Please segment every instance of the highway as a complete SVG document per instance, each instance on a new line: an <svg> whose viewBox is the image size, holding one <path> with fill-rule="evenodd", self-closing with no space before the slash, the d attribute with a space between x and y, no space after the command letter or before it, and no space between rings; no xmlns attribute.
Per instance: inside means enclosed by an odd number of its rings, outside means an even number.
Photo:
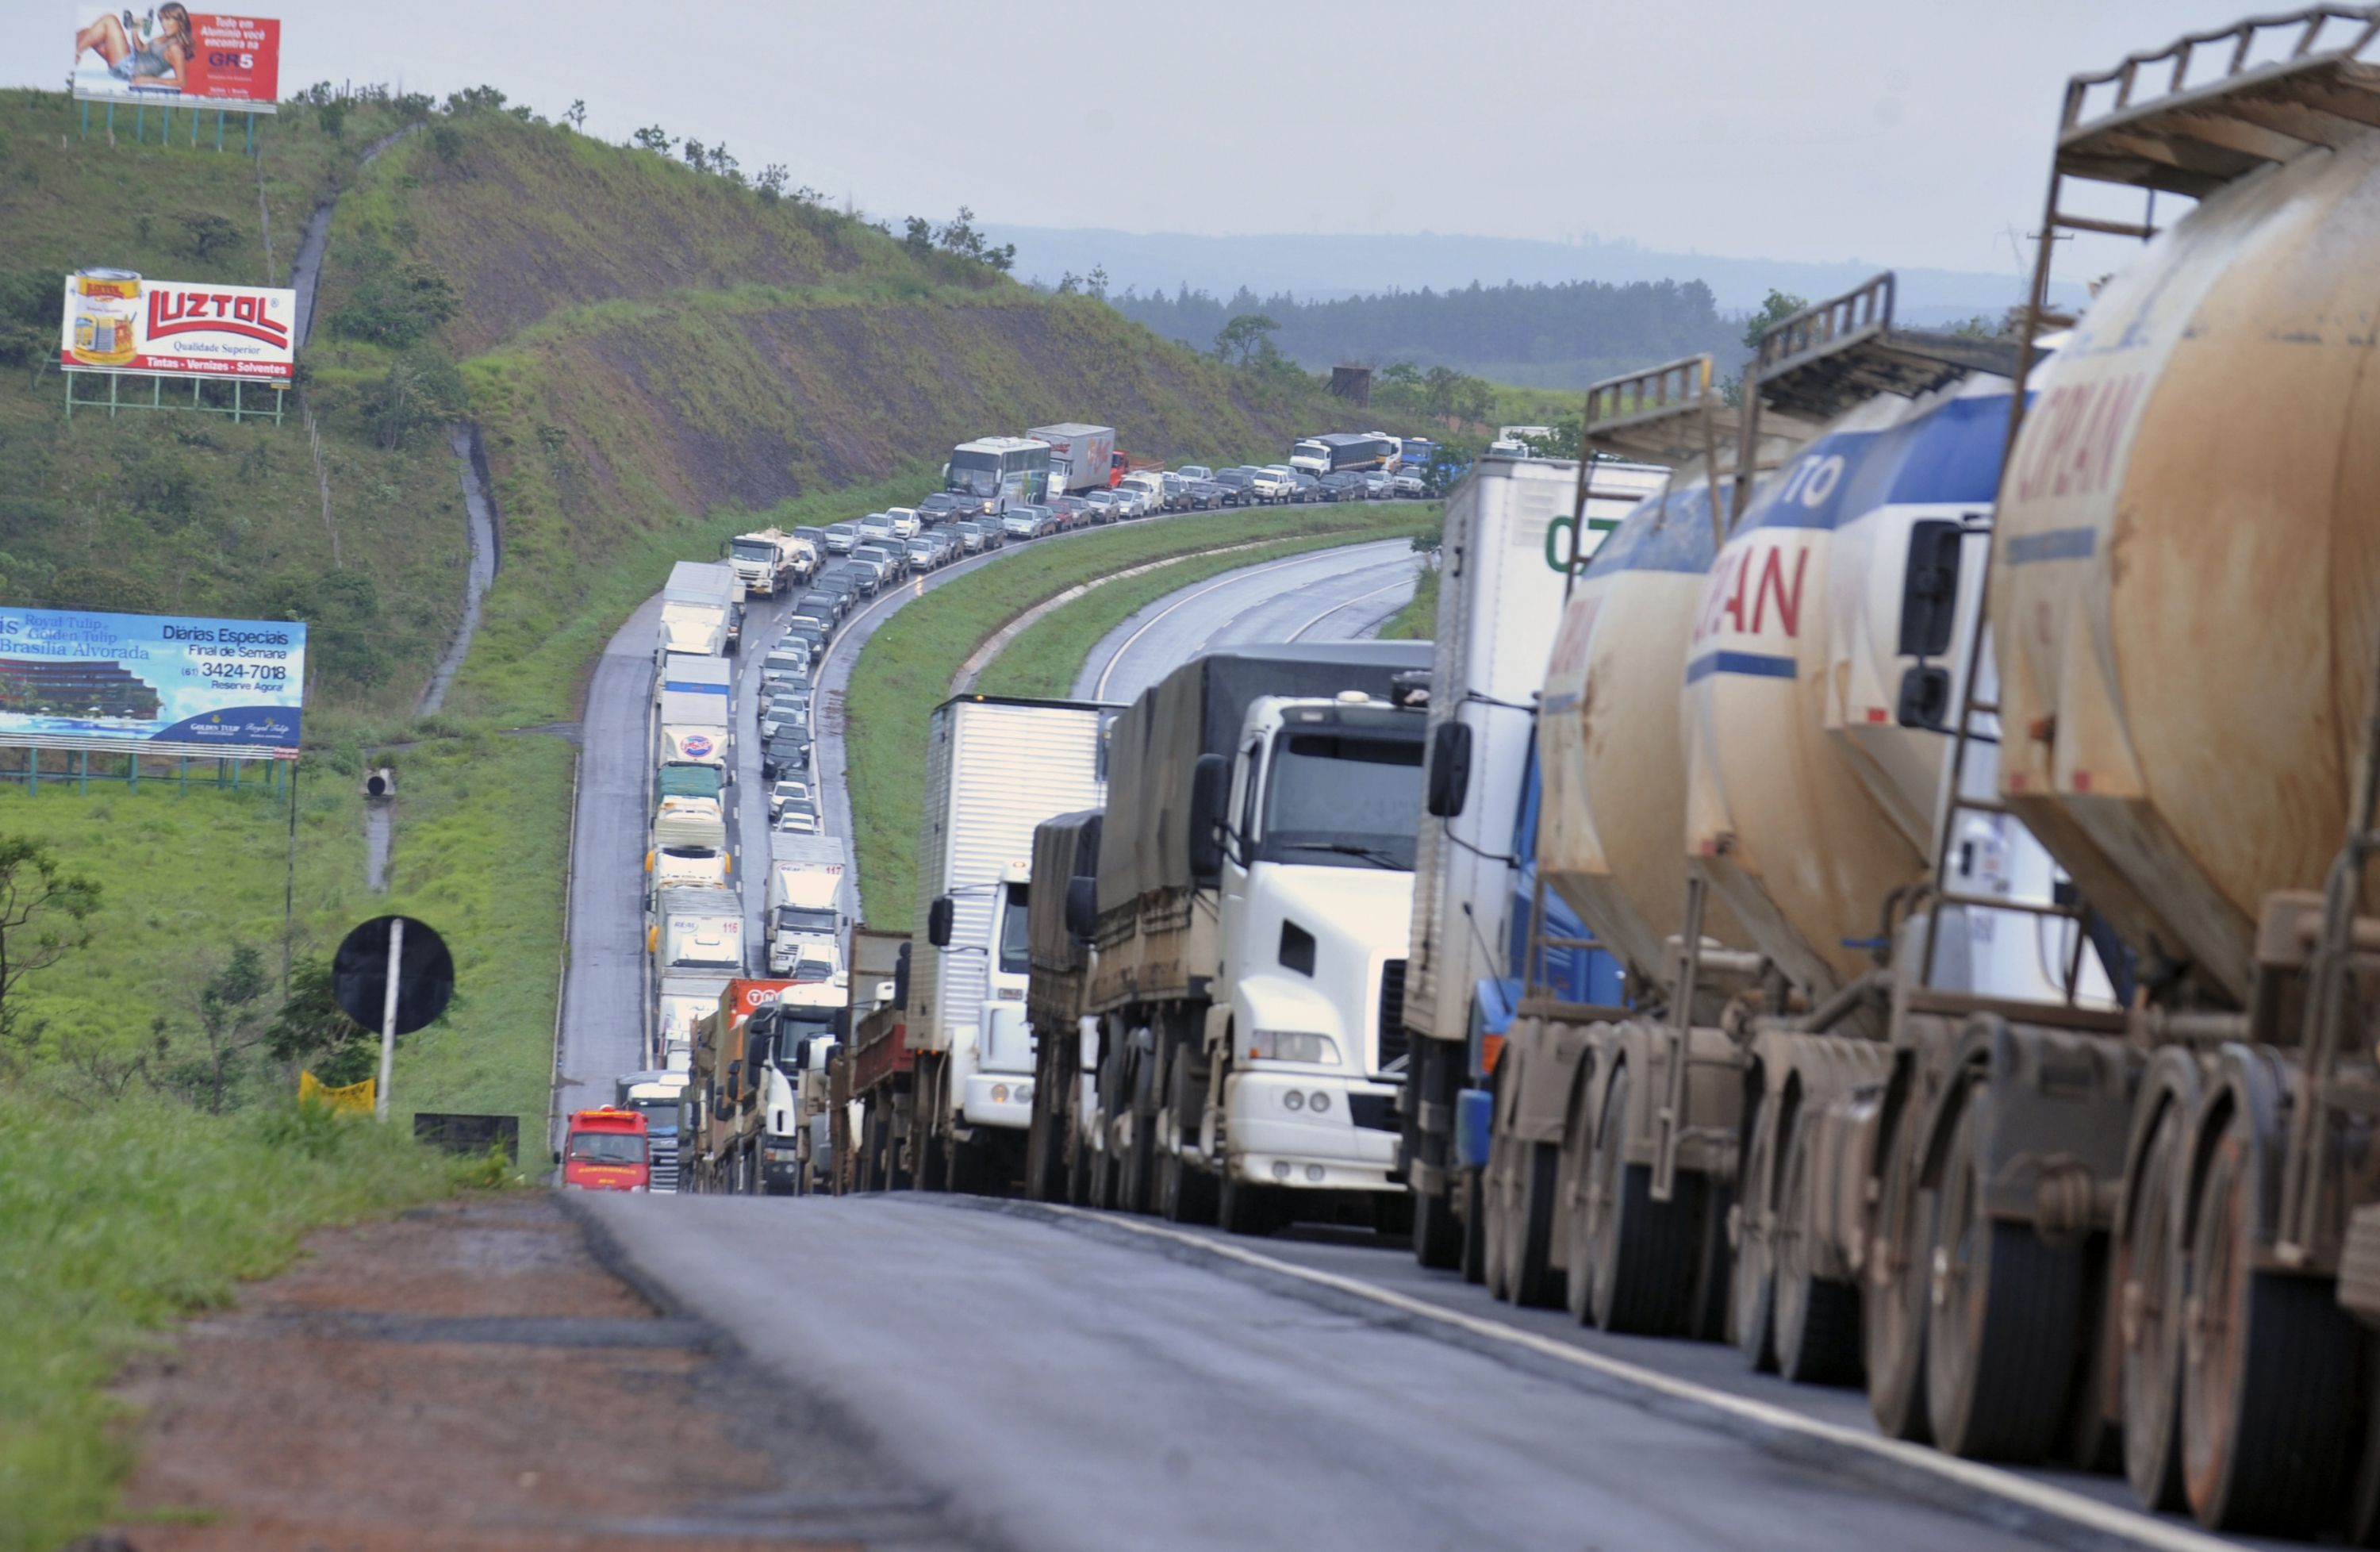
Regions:
<svg viewBox="0 0 2380 1552"><path fill-rule="evenodd" d="M1176 665L1210 648L1239 643L1345 640L1367 634L1409 600L1422 557L1401 539L1302 555L1228 572L1157 599L1121 624L1094 648L1072 689L1075 698L1127 702Z"/></svg>
<svg viewBox="0 0 2380 1552"><path fill-rule="evenodd" d="M1747 1371L1731 1347L1606 1336L1555 1311L1514 1310L1453 1276L1422 1270L1402 1243L1359 1231L1301 1228L1261 1240L1062 1208L906 1194L853 1198L607 1198L588 1203L616 1262L668 1309L707 1322L811 1400L851 1419L990 1540L1037 1547L1757 1547L1921 1546L1949 1549L2131 1546L2192 1552L2226 1546L2171 1518L2137 1514L2118 1477L1979 1466L1876 1437L1860 1391L1802 1387ZM1420 558L1395 540L1248 567L1186 586L1135 612L1095 649L1075 693L1120 700L1210 644L1366 635L1406 599ZM872 602L832 645L820 681L819 760L832 832L848 833L837 709L858 645L892 613L959 572L955 566ZM633 619L596 675L579 834L615 783L595 749L598 717L634 722L644 712L607 695L613 669L646 639ZM618 961L578 949L591 914L574 905L574 974ZM759 834L757 753L747 746L743 823ZM732 1234L747 1254L710 1254Z"/></svg>

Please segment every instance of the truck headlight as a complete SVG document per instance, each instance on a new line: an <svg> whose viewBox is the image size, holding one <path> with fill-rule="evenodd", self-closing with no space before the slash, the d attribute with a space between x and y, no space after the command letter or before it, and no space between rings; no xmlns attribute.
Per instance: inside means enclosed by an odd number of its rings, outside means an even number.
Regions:
<svg viewBox="0 0 2380 1552"><path fill-rule="evenodd" d="M1251 1058L1321 1065L1340 1066L1341 1059L1336 1042L1332 1037L1317 1033L1256 1029L1249 1036L1248 1052Z"/></svg>

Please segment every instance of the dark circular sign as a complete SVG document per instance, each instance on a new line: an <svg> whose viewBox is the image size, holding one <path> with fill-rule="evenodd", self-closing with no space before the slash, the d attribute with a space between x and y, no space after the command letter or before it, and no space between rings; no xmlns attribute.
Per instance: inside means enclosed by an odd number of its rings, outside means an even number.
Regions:
<svg viewBox="0 0 2380 1552"><path fill-rule="evenodd" d="M384 1014L393 924L403 921L404 928L399 956L395 1033L409 1034L435 1021L446 1008L454 988L454 965L447 947L434 928L414 918L385 915L359 924L342 940L334 964L334 993L339 1005L348 1016L371 1033L381 1032Z"/></svg>

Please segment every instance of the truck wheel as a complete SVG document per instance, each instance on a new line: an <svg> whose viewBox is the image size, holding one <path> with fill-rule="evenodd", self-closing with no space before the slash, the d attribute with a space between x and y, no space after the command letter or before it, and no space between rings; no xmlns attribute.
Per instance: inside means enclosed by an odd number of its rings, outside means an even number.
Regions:
<svg viewBox="0 0 2380 1552"><path fill-rule="evenodd" d="M1427 1268L1440 1270L1454 1269L1461 1264L1463 1224L1452 1209L1451 1192L1428 1194L1416 1189L1412 1193L1411 1214L1414 1254L1418 1264Z"/></svg>
<svg viewBox="0 0 2380 1552"><path fill-rule="evenodd" d="M1092 1151L1081 1134L1078 1124L1070 1128L1066 1143L1067 1150L1063 1200L1069 1205L1080 1207L1094 1206L1093 1190Z"/></svg>
<svg viewBox="0 0 2380 1552"><path fill-rule="evenodd" d="M1510 1302L1512 1287L1510 1259L1512 1238L1506 1225L1510 1210L1512 1143L1500 1132L1490 1134L1488 1161L1482 1174L1480 1201L1484 1218L1483 1255L1482 1264L1484 1282L1491 1297L1500 1302Z"/></svg>
<svg viewBox="0 0 2380 1552"><path fill-rule="evenodd" d="M1559 1149L1544 1143L1515 1143L1510 1187L1514 1196L1504 1221L1509 1239L1504 1259L1510 1301L1519 1307L1548 1307L1561 1302L1550 1268L1550 1246L1558 1183Z"/></svg>
<svg viewBox="0 0 2380 1552"><path fill-rule="evenodd" d="M914 1067L911 1125L917 1190L938 1193L947 1189L950 1167L946 1154L947 1141L939 1130L939 1121L944 1110L941 1090L942 1069L940 1062L920 1057Z"/></svg>
<svg viewBox="0 0 2380 1552"><path fill-rule="evenodd" d="M2309 1537L2332 1518L2341 1493L2347 1439L2355 1408L2358 1330L2338 1303L2332 1280L2258 1270L2253 1256L2260 1207L2252 1120L2235 1112L2209 1160L2191 1243L2192 1292L2185 1315L2182 1413L2183 1476L2191 1510L2209 1528Z"/></svg>
<svg viewBox="0 0 2380 1552"><path fill-rule="evenodd" d="M1737 1230L1731 1267L1729 1325L1730 1340L1755 1373L1775 1370L1773 1248L1763 1212L1773 1197L1768 1182L1774 1148L1775 1106L1764 1097L1755 1122L1736 1209Z"/></svg>
<svg viewBox="0 0 2380 1552"><path fill-rule="evenodd" d="M984 1147L977 1142L951 1139L945 1143L942 1150L946 1164L944 1186L949 1193L962 1194L988 1194L987 1182L988 1169Z"/></svg>
<svg viewBox="0 0 2380 1552"><path fill-rule="evenodd" d="M1585 1325L1593 1321L1593 1287L1597 1263L1595 1238L1595 1214L1588 1209L1594 1192L1596 1127L1586 1082L1580 1081L1573 1097L1560 1155L1561 1203L1560 1231L1565 1237L1565 1304L1574 1319Z"/></svg>
<svg viewBox="0 0 2380 1552"><path fill-rule="evenodd" d="M1374 1194L1371 1205L1375 1232L1386 1236L1404 1236L1414 1232L1415 1214L1415 1197L1409 1192L1386 1192Z"/></svg>
<svg viewBox="0 0 2380 1552"><path fill-rule="evenodd" d="M1925 1354L1928 1328L1930 1265L1937 1193L1922 1185L1918 1116L1914 1096L1893 1131L1878 1140L1886 1161L1881 1197L1866 1252L1864 1342L1870 1409L1879 1431L1889 1438L1920 1443L1931 1440Z"/></svg>
<svg viewBox="0 0 2380 1552"><path fill-rule="evenodd" d="M1597 1134L1595 1206L1597 1209L1594 1303L1597 1323L1608 1332L1649 1335L1671 1334L1677 1328L1685 1294L1692 1285L1694 1239L1692 1194L1682 1187L1668 1204L1656 1204L1651 1197L1651 1165L1625 1163L1625 1135L1630 1068L1623 1063L1614 1071Z"/></svg>
<svg viewBox="0 0 2380 1552"><path fill-rule="evenodd" d="M1152 1181L1154 1156L1152 1119L1142 1112L1142 1061L1135 1051L1127 1060L1123 1094L1125 1104L1118 1122L1127 1130L1118 1159L1116 1206L1121 1212L1147 1214L1152 1209Z"/></svg>
<svg viewBox="0 0 2380 1552"><path fill-rule="evenodd" d="M1774 1240L1774 1319L1777 1368L1788 1381L1804 1384L1856 1386L1861 1380L1861 1314L1856 1286L1815 1272L1816 1247L1812 1243L1811 1158L1815 1144L1815 1124L1805 1109L1797 1113L1783 1156L1785 1175Z"/></svg>
<svg viewBox="0 0 2380 1552"><path fill-rule="evenodd" d="M2139 1176L2122 1231L2113 1246L2109 1280L2119 1316L2116 1327L2121 1355L2120 1389L2125 1473L2142 1507L2156 1511L2183 1509L2179 1430L2182 1314L2189 1291L2187 1249L2180 1242L2180 1200L2185 1191L2187 1113L2179 1101L2165 1105L2142 1156Z"/></svg>
<svg viewBox="0 0 2380 1552"><path fill-rule="evenodd" d="M1460 1276L1466 1284L1480 1285L1485 1281L1486 1245L1484 1190L1480 1170L1466 1169L1462 1171L1457 1190L1463 1194L1462 1245L1459 1265Z"/></svg>
<svg viewBox="0 0 2380 1552"><path fill-rule="evenodd" d="M2047 1243L2029 1223L1992 1219L1985 1211L1976 1154L1987 1121L1984 1084L1974 1081L1960 1109L1945 1157L1933 1249L1928 1256L1931 1316L1926 1362L1930 1420L1935 1439L1945 1451L1966 1458L2034 1462L2046 1455L2058 1440L2072 1372L2083 1279L2080 1247Z"/></svg>
<svg viewBox="0 0 2380 1552"><path fill-rule="evenodd" d="M1253 1236L1268 1235L1281 1226L1274 1189L1238 1181L1227 1169L1219 1190L1219 1221L1225 1231L1235 1235Z"/></svg>
<svg viewBox="0 0 2380 1552"><path fill-rule="evenodd" d="M1181 1152L1185 1135L1196 1133L1201 1108L1191 1085L1186 1056L1178 1052L1169 1104L1160 1118L1156 1143L1164 1216L1171 1221L1198 1227L1214 1223L1218 1210L1215 1177L1187 1161ZM1185 1125L1184 1117L1194 1118Z"/></svg>

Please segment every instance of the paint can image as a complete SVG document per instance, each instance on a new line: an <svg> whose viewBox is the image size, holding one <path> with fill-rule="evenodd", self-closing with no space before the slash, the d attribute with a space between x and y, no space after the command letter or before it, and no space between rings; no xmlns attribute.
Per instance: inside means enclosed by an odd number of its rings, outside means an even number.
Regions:
<svg viewBox="0 0 2380 1552"><path fill-rule="evenodd" d="M74 304L71 356L81 365L113 368L129 363L135 353L135 336L141 282L140 274L125 270L96 268L79 271L71 279Z"/></svg>

